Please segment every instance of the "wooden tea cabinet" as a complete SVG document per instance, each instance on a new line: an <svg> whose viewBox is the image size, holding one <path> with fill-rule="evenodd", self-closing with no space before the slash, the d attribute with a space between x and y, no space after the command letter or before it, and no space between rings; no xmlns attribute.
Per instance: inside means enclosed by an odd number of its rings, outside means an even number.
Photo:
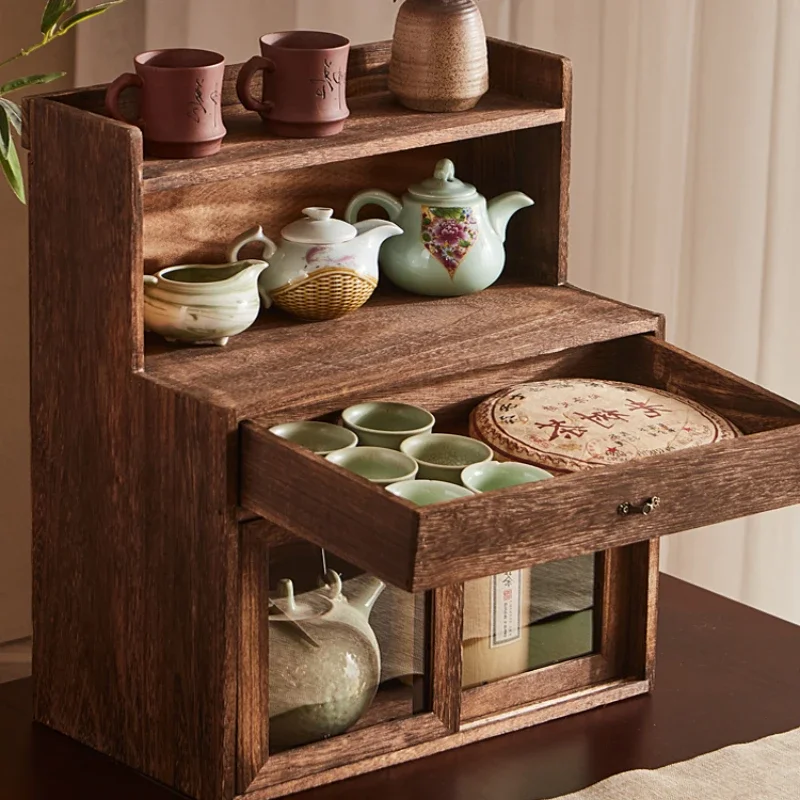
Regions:
<svg viewBox="0 0 800 800"><path fill-rule="evenodd" d="M663 317L574 288L566 282L571 100L571 66L563 57L491 41L491 91L475 110L455 115L419 115L394 105L386 90L389 43L354 48L348 81L353 115L343 134L325 141L271 140L235 99L236 66L228 70L223 101L229 136L220 155L200 161L143 160L140 130L103 116L103 86L31 99L26 104L25 141L30 150L32 405L34 517L34 674L36 719L198 800L276 797L647 692L653 679L659 536L800 501L800 407L663 342ZM340 216L353 193L372 186L399 192L430 173L442 156L455 160L459 175L490 197L508 190L523 190L537 202L509 225L507 271L496 286L469 298L429 299L397 292L385 281L365 308L338 321L306 325L270 311L226 348L180 347L145 337L142 320L142 275L172 263L224 260L225 243L257 222L273 237L307 205L331 205ZM746 434L735 440L420 509L268 433L271 422L327 416L362 398L392 398L424 404L446 426L461 430L477 401L515 382L557 376L613 378L659 387L705 402ZM376 706L372 725L292 751L268 754L268 559L299 537L400 588L428 594L428 675L415 714L396 720ZM508 570L599 551L597 635L594 653L473 689L461 691L463 582ZM657 513L622 517L617 507L660 496Z"/></svg>

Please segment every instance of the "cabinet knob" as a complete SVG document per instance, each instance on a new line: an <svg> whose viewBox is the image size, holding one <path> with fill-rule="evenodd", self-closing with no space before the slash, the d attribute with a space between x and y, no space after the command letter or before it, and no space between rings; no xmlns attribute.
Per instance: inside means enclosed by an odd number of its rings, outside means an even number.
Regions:
<svg viewBox="0 0 800 800"><path fill-rule="evenodd" d="M654 496L644 501L640 506L629 502L622 503L618 507L618 513L622 516L628 516L632 514L637 514L648 515L654 512L660 506L661 502L660 497Z"/></svg>

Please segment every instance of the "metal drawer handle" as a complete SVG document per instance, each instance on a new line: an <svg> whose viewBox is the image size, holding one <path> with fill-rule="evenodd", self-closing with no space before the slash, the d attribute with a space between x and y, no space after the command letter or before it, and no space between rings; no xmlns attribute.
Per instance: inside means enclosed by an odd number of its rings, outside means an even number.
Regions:
<svg viewBox="0 0 800 800"><path fill-rule="evenodd" d="M635 505L629 502L622 503L618 507L618 513L622 516L627 516L633 514L649 515L659 507L661 503L660 497L655 496L646 500L640 505Z"/></svg>

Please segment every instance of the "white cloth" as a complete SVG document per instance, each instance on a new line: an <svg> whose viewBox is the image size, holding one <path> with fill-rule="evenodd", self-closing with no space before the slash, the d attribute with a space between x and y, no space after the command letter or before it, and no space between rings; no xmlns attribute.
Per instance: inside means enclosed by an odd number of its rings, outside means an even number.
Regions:
<svg viewBox="0 0 800 800"><path fill-rule="evenodd" d="M565 796L561 800L789 800L800 797L800 729L766 738L751 743L731 746L690 760L652 771L640 770L620 774L579 792Z"/></svg>

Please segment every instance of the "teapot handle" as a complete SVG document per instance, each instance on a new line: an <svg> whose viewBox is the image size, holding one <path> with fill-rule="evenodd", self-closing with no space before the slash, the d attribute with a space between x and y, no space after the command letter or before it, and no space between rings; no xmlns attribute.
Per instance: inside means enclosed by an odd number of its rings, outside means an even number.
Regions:
<svg viewBox="0 0 800 800"><path fill-rule="evenodd" d="M276 253L277 247L273 241L264 234L262 226L257 226L244 233L231 243L227 256L229 263L235 263L239 261L239 252L248 244L257 241L263 243L262 254L262 260L267 261Z"/></svg>
<svg viewBox="0 0 800 800"><path fill-rule="evenodd" d="M400 215L403 209L402 203L396 197L389 193L381 190L373 190L360 193L352 198L345 212L345 220L351 224L353 224L357 221L359 213L363 207L372 204L377 205L386 210L391 221L396 222Z"/></svg>

